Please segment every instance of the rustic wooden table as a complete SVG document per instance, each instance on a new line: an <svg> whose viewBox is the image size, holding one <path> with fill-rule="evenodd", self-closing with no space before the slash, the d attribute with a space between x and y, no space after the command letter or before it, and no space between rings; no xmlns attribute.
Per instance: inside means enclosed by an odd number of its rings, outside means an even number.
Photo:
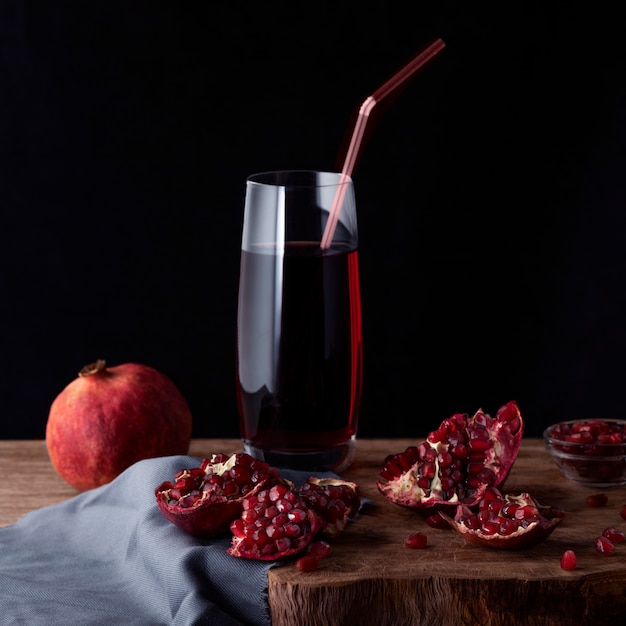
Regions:
<svg viewBox="0 0 626 626"><path fill-rule="evenodd" d="M467 544L451 530L433 530L418 513L391 504L376 491L375 483L385 455L401 451L416 440L360 440L353 466L343 476L358 483L368 501L361 514L333 544L333 551L317 572L302 574L290 563L269 570L268 587L273 626L333 624L385 626L439 624L537 625L606 624L626 623L626 544L618 545L614 557L600 556L595 549L595 539L607 526L626 527L618 512L626 500L626 486L605 491L610 500L605 508L589 508L585 498L593 491L565 480L553 464L540 440L524 439L519 456L505 485L508 492L530 491L540 502L562 508L568 516L544 544L518 551L490 550ZM77 492L58 477L50 463L44 441L0 441L0 527L15 522L28 511L73 497ZM241 449L237 439L194 440L189 453L198 457ZM402 545L405 537L419 529L428 535L428 548L411 551ZM578 555L578 568L568 573L559 567L560 554L571 547Z"/></svg>

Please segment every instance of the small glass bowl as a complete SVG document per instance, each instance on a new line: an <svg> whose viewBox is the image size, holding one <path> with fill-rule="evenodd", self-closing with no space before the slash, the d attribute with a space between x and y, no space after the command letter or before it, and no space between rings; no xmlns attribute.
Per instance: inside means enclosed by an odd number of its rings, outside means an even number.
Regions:
<svg viewBox="0 0 626 626"><path fill-rule="evenodd" d="M626 484L626 420L610 419L564 421L550 426L543 431L543 439L546 447L557 465L565 477L582 485L595 488L604 488L620 486Z"/></svg>

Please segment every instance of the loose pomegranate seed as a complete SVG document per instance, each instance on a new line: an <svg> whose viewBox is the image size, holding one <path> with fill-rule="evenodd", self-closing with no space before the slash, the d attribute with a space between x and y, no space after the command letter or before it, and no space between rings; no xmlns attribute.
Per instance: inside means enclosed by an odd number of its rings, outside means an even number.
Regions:
<svg viewBox="0 0 626 626"><path fill-rule="evenodd" d="M320 557L313 554L308 554L301 557L296 561L296 567L302 572L310 572L314 571L318 569L320 564Z"/></svg>
<svg viewBox="0 0 626 626"><path fill-rule="evenodd" d="M405 547L413 549L424 548L427 544L427 537L424 533L416 532L405 539L404 542Z"/></svg>
<svg viewBox="0 0 626 626"><path fill-rule="evenodd" d="M572 550L566 550L563 554L560 560L560 567L565 570L570 571L574 570L577 565L577 560L575 552Z"/></svg>
<svg viewBox="0 0 626 626"><path fill-rule="evenodd" d="M605 556L609 556L613 555L615 551L615 546L607 537L601 536L596 539L596 550L601 554Z"/></svg>
<svg viewBox="0 0 626 626"><path fill-rule="evenodd" d="M626 504L622 506L620 510L620 515L622 518L622 519L626 520Z"/></svg>
<svg viewBox="0 0 626 626"><path fill-rule="evenodd" d="M320 558L326 558L330 554L331 550L330 544L326 541L322 540L319 540L312 543L309 548L309 554L316 556Z"/></svg>
<svg viewBox="0 0 626 626"><path fill-rule="evenodd" d="M594 507L594 508L607 506L608 500L608 495L601 493L599 494L594 494L587 497L586 502L589 507Z"/></svg>
<svg viewBox="0 0 626 626"><path fill-rule="evenodd" d="M625 541L626 537L625 533L621 530L614 527L608 527L603 531L602 535L608 539L614 544L618 543L622 543Z"/></svg>

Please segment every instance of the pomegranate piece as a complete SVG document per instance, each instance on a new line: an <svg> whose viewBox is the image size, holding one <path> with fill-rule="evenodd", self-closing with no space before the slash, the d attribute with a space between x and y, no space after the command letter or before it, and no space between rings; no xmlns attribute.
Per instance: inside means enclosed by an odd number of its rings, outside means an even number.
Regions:
<svg viewBox="0 0 626 626"><path fill-rule="evenodd" d="M359 509L361 502L360 491L357 484L339 479L310 477L302 486L297 489L297 493L321 518L323 525L321 530L322 534L330 538L335 538L344 530L350 518L355 516Z"/></svg>
<svg viewBox="0 0 626 626"><path fill-rule="evenodd" d="M565 516L564 512L554 508L540 505L529 493L523 493L516 495L503 495L498 489L491 487L486 492L484 497L478 505L477 510L473 510L463 504L458 507L454 519L440 511L439 515L461 534L465 540L471 543L487 547L503 549L514 549L526 547L544 541L563 520Z"/></svg>
<svg viewBox="0 0 626 626"><path fill-rule="evenodd" d="M209 459L204 459L199 467L182 470L175 475L173 482L167 481L158 486L154 492L159 510L168 520L192 535L199 537L214 537L227 534L232 521L241 514L243 497L266 485L284 483L277 471L264 462L256 459L245 453L239 452L229 456L224 454L215 454Z"/></svg>
<svg viewBox="0 0 626 626"><path fill-rule="evenodd" d="M326 541L322 540L318 540L313 542L309 547L308 552L320 558L324 558L328 556L331 552L331 545Z"/></svg>
<svg viewBox="0 0 626 626"><path fill-rule="evenodd" d="M447 521L443 518L437 513L431 515L425 520L428 525L433 528L440 529L450 529L450 526Z"/></svg>
<svg viewBox="0 0 626 626"><path fill-rule="evenodd" d="M428 542L427 537L424 533L417 532L405 538L404 543L405 547L412 549L418 549L425 548Z"/></svg>
<svg viewBox="0 0 626 626"><path fill-rule="evenodd" d="M594 494L590 495L586 498L586 502L589 507L597 508L606 506L608 502L608 496L603 493L598 494Z"/></svg>
<svg viewBox="0 0 626 626"><path fill-rule="evenodd" d="M614 527L608 527L603 531L602 536L603 536L610 540L613 544L622 543L625 541L626 537L625 533L621 530Z"/></svg>
<svg viewBox="0 0 626 626"><path fill-rule="evenodd" d="M228 549L228 553L233 556L259 560L277 560L303 552L314 539L322 527L323 521L289 485L281 483L268 488L262 488L243 498L241 515L229 524L233 535L231 545Z"/></svg>
<svg viewBox="0 0 626 626"><path fill-rule="evenodd" d="M314 571L318 569L320 564L320 557L312 554L308 554L301 557L296 561L296 566L300 571L305 573Z"/></svg>
<svg viewBox="0 0 626 626"><path fill-rule="evenodd" d="M502 487L518 454L522 438L524 423L516 401L511 401L499 408L495 418L479 409L471 418L466 414L457 413L446 419L418 445L409 447L403 452L388 456L376 485L381 494L394 503L409 508L420 509L429 515L439 510L446 510L451 514L460 505L473 506L481 500L488 487Z"/></svg>
<svg viewBox="0 0 626 626"><path fill-rule="evenodd" d="M612 556L615 551L615 546L611 540L604 536L599 536L596 540L596 548L597 552L605 556Z"/></svg>
<svg viewBox="0 0 626 626"><path fill-rule="evenodd" d="M299 558L296 562L296 567L302 572L308 572L318 570L321 560L329 555L331 551L331 547L329 543L323 540L318 540L309 545L307 554Z"/></svg>
<svg viewBox="0 0 626 626"><path fill-rule="evenodd" d="M560 567L565 570L569 571L573 571L577 566L577 558L575 552L572 550L566 550L563 554L560 560Z"/></svg>

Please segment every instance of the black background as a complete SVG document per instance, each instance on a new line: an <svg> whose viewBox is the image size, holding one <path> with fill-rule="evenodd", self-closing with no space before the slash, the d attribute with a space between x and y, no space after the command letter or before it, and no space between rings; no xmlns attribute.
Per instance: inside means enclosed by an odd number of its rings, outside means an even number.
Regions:
<svg viewBox="0 0 626 626"><path fill-rule="evenodd" d="M527 421L527 434L536 436L553 420L593 416L624 417L623 409L626 132L624 40L619 14L588 8L598 3L516 2L365 3L359 2L77 2L2 0L0 8L0 437L43 437L50 402L84 365L102 357L111 365L137 360L171 376L192 406L195 437L238 436L234 383L234 343L240 238L246 175L269 169L334 169L354 111L363 100L433 38L442 37L448 48L385 109L364 148L354 175L359 217L365 360L360 436L421 436L453 412L496 411L500 404L516 398Z"/></svg>

